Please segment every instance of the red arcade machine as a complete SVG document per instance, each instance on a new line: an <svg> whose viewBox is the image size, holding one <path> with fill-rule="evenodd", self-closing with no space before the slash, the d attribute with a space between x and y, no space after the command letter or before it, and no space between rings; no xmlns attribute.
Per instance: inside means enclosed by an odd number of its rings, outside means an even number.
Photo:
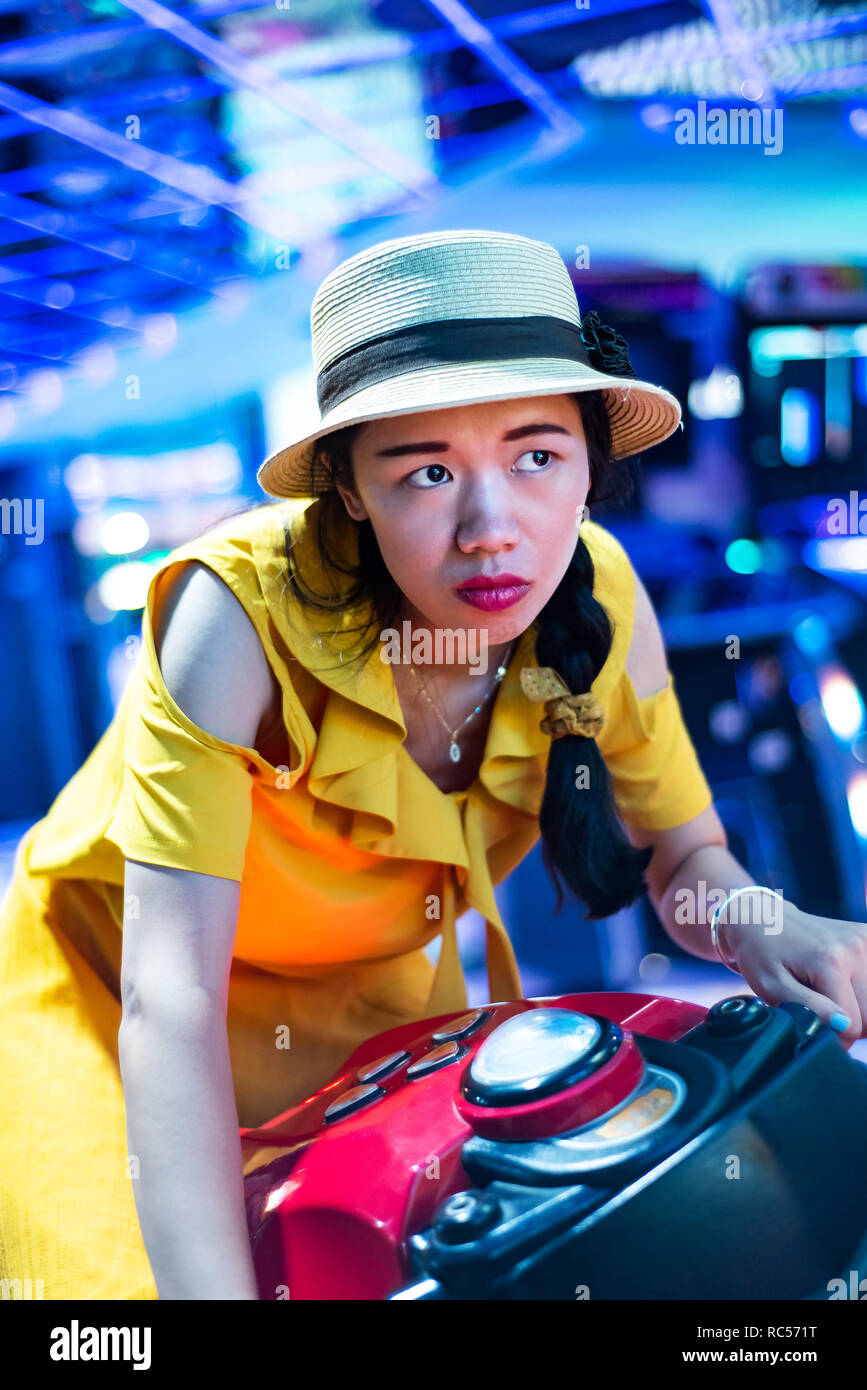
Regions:
<svg viewBox="0 0 867 1390"><path fill-rule="evenodd" d="M328 1083L306 1101L256 1129L241 1130L248 1222L262 1299L704 1299L831 1298L839 1280L867 1274L867 1071L811 1011L797 1003L773 1007L750 995L726 998L709 1008L644 994L595 993L500 1003L389 1030L365 1042Z"/></svg>

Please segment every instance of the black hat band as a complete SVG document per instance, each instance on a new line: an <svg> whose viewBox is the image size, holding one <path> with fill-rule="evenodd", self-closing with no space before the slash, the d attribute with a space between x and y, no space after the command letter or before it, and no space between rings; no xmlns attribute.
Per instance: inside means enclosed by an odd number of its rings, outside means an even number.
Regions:
<svg viewBox="0 0 867 1390"><path fill-rule="evenodd" d="M449 319L414 325L377 335L340 354L319 373L316 387L320 412L324 415L349 397L378 382L428 367L530 358L561 359L593 368L578 326L555 316L532 315L528 316Z"/></svg>

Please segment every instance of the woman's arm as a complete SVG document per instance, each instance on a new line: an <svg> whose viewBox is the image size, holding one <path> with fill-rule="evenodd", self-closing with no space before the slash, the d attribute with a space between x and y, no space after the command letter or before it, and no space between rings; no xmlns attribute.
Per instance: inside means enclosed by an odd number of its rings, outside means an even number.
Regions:
<svg viewBox="0 0 867 1390"><path fill-rule="evenodd" d="M839 1033L846 1047L867 1033L867 924L820 917L803 911L789 899L776 905L767 892L739 895L737 911L723 918L719 930L720 944L752 990L769 1004L791 1001L806 1005ZM710 924L714 907L735 889L757 882L715 837L722 829L712 806L692 820L674 829L650 832L626 825L627 837L637 846L653 845L654 854L646 875L651 900L666 932L681 948L707 960L719 960L710 941Z"/></svg>
<svg viewBox="0 0 867 1390"><path fill-rule="evenodd" d="M230 880L127 860L122 978L123 1014L118 1045L126 1108L129 1163L139 1221L160 1299L254 1299L258 1297L244 1211L241 1148L225 1021L228 975L237 920L240 884Z"/></svg>
<svg viewBox="0 0 867 1390"><path fill-rule="evenodd" d="M625 826L629 840L638 847L653 846L654 853L645 876L648 884L648 893L661 923L672 940L683 949L704 959L720 962L710 939L710 919L721 892L724 897L736 889L756 883L728 850L725 832L714 807L710 806L696 817L680 826L662 831L645 831L629 825ZM725 950L730 953L729 925L719 928Z"/></svg>
<svg viewBox="0 0 867 1390"><path fill-rule="evenodd" d="M767 893L740 894L738 912L723 917L718 934L721 944L755 993L771 1004L791 1000L809 1006L827 1024L834 1020L846 1047L863 1035L867 1026L867 925L816 917L786 900L778 910ZM626 824L627 836L636 847L653 846L654 853L646 874L649 896L666 933L682 948L703 959L718 960L709 935L713 910L730 892L756 882L728 850L726 834L713 805L691 820L671 829L650 832ZM661 632L647 592L636 576L636 606L634 630L626 665L639 699L662 689L667 681L667 661Z"/></svg>
<svg viewBox="0 0 867 1390"><path fill-rule="evenodd" d="M226 1027L229 979L241 888L236 880L127 859L121 977L122 1015L118 1044L126 1110L130 1168L140 1225L160 1297L183 1299L254 1299L258 1297L246 1225L240 1138ZM164 680L175 702L196 725L230 742L252 747L272 691L272 677L256 631L237 599L216 575L198 564L186 568L162 605L153 635Z"/></svg>
<svg viewBox="0 0 867 1390"><path fill-rule="evenodd" d="M684 912L678 910L683 901L683 889L698 892L700 881L724 888L726 893L754 881L728 851L725 831L714 807L710 806L690 821L672 829L652 832L625 825L628 838L637 847L653 846L654 853L646 874L649 896L666 931L679 946L695 955L712 960L718 960L709 937L709 922L684 922ZM665 689L668 678L668 660L660 627L651 600L639 576L635 574L635 601L633 631L625 664L637 697L641 699Z"/></svg>

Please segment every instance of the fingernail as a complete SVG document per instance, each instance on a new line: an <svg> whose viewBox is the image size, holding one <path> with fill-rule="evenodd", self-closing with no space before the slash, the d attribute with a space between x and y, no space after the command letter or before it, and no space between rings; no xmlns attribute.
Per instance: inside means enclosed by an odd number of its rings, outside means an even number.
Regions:
<svg viewBox="0 0 867 1390"><path fill-rule="evenodd" d="M829 1021L829 1025L834 1031L843 1032L850 1026L850 1020L848 1016L843 1013L838 1011L833 1014Z"/></svg>

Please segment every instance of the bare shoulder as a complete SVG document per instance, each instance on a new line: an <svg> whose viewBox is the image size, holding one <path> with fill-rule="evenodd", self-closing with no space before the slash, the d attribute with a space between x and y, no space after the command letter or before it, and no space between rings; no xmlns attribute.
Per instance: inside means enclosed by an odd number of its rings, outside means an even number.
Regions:
<svg viewBox="0 0 867 1390"><path fill-rule="evenodd" d="M661 629L651 599L641 579L633 569L635 585L634 619L630 645L626 660L626 669L638 698L643 698L664 689L668 680L668 663Z"/></svg>
<svg viewBox="0 0 867 1390"><path fill-rule="evenodd" d="M254 624L236 595L212 569L198 561L186 561L172 569L163 582L162 595L154 617L154 644L163 679L171 696L186 716L204 730L225 741L251 747L260 724L272 703L275 680Z"/></svg>

